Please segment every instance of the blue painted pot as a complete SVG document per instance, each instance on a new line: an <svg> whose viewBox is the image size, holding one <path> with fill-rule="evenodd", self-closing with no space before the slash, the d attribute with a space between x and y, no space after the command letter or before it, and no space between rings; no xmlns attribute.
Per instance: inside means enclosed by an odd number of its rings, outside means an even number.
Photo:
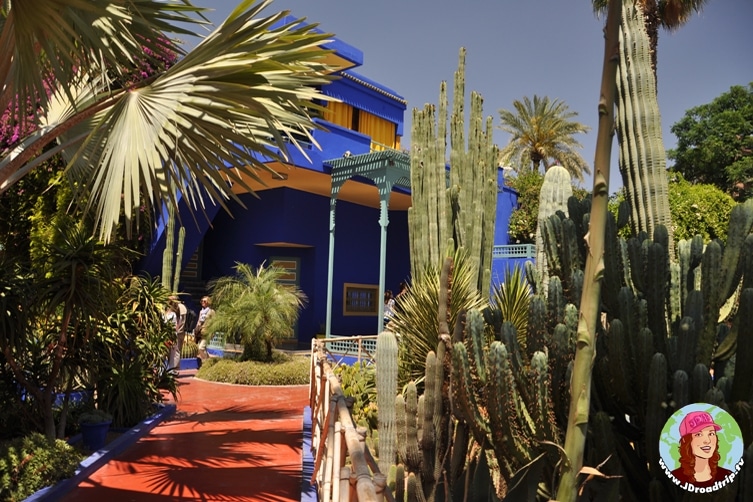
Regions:
<svg viewBox="0 0 753 502"><path fill-rule="evenodd" d="M112 422L107 420L106 422L90 423L81 423L80 425L82 437L82 442L85 448L91 451L98 451L105 445L106 437Z"/></svg>

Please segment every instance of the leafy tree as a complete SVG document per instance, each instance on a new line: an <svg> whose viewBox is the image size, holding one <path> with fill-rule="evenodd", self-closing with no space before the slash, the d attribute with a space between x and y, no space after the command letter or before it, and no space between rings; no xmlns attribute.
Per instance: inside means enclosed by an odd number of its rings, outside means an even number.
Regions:
<svg viewBox="0 0 753 502"><path fill-rule="evenodd" d="M673 170L682 174L688 182L711 184L728 193L732 193L739 181L748 186L753 180L753 81L746 86L734 86L711 102L688 110L683 118L672 126L671 130L677 138L677 148L668 151L668 157L674 161ZM734 194L738 200L744 200L743 194Z"/></svg>
<svg viewBox="0 0 753 502"><path fill-rule="evenodd" d="M663 28L671 32L678 29L688 22L693 14L701 11L707 0L637 0L644 17L644 24L648 35L651 48L651 66L656 77L658 42L658 36L659 28ZM605 14L608 6L608 0L592 0L594 11L600 14Z"/></svg>
<svg viewBox="0 0 753 502"><path fill-rule="evenodd" d="M544 176L537 171L525 171L515 176L507 178L507 184L518 192L518 207L511 213L508 230L509 236L512 242L523 244L535 244L535 237L538 219L539 201L539 195L543 184ZM573 194L578 200L582 200L590 193L585 189L573 185Z"/></svg>
<svg viewBox="0 0 753 502"><path fill-rule="evenodd" d="M501 165L525 166L530 162L531 170L538 171L543 164L544 170L556 164L562 165L576 178L582 183L585 174L590 174L591 170L587 163L577 151L582 145L574 139L574 134L585 133L591 128L571 119L578 114L570 110L564 102L534 95L533 100L525 96L522 101L515 100L513 104L515 111L500 109L501 129L513 135L510 141L500 153Z"/></svg>
<svg viewBox="0 0 753 502"><path fill-rule="evenodd" d="M732 209L736 204L734 199L714 185L708 184L693 184L684 179L681 174L676 172L669 175L669 202L672 222L674 229L675 250L677 242L684 239L689 239L697 235L701 235L705 242L715 239L725 240L727 235L729 220ZM619 213L619 207L625 200L624 190L619 190L610 200L610 210L616 219ZM627 239L633 235L629 226L625 225L619 229L619 235Z"/></svg>
<svg viewBox="0 0 753 502"><path fill-rule="evenodd" d="M708 184L693 184L687 181L680 175L676 173L670 176L669 191L670 208L674 230L674 237L676 242L683 239L689 239L696 235L701 235L705 242L715 239L726 240L728 226L732 209L736 204L734 199L714 185Z"/></svg>
<svg viewBox="0 0 753 502"><path fill-rule="evenodd" d="M0 193L6 191L53 153L62 152L68 163L67 173L89 190L87 204L94 211L100 236L109 239L122 216L129 230L140 206L160 207L164 203L175 203L176 189L198 208L211 199L226 207L226 199L239 200L230 188L231 183L249 190L247 179L256 177L257 169L269 169L260 159L286 160L285 141L298 145L296 137L310 138L314 124L308 111L315 108L314 99L326 99L315 88L331 79L321 44L329 37L302 22L281 23L287 11L263 17L259 14L271 1L243 0L223 24L187 53L164 33L197 36L192 29L203 22L202 9L184 0L140 0L116 3L106 0L25 0L21 2L4 2L0 11L0 79L5 85L0 98L0 110L10 109L22 134L0 153ZM154 64L168 50L183 56L178 63L153 77L139 71L145 60ZM26 134L30 114L34 117L33 128ZM26 106L34 102L31 114Z"/></svg>
<svg viewBox="0 0 753 502"><path fill-rule="evenodd" d="M211 333L223 332L231 336L239 335L244 343L244 359L256 359L272 361L274 345L283 338L294 335L293 328L306 301L306 295L297 288L279 283L285 271L273 266L267 267L262 264L257 270L247 264L237 263L235 267L236 275L219 278L209 283L215 312L206 323L206 330Z"/></svg>

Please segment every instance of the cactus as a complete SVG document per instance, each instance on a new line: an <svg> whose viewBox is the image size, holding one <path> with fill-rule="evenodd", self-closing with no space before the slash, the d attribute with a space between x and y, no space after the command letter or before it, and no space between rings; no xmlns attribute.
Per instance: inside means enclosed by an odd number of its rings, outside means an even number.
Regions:
<svg viewBox="0 0 753 502"><path fill-rule="evenodd" d="M177 292L179 285L183 251L185 240L185 228L181 225L178 234L178 239L177 250L175 247L175 223L176 217L174 204L168 204L168 211L166 225L166 244L163 253L163 257L161 281L163 287L173 292Z"/></svg>
<svg viewBox="0 0 753 502"><path fill-rule="evenodd" d="M536 268L542 280L542 286L546 289L548 280L547 254L544 248L544 241L542 233L547 218L561 211L567 214L568 208L567 204L573 193L570 173L564 167L557 165L547 168L539 196L538 221L535 238L536 260Z"/></svg>
<svg viewBox="0 0 753 502"><path fill-rule="evenodd" d="M398 346L395 334L388 330L379 334L377 338L376 352L377 366L379 370L376 374L377 404L378 410L378 436L379 468L381 472L388 472L389 467L394 463L396 456L396 440L394 399L397 391L398 361Z"/></svg>
<svg viewBox="0 0 753 502"><path fill-rule="evenodd" d="M448 104L446 83L441 83L438 109L431 105L426 105L423 110L414 109L411 142L411 170L412 206L408 211L411 258L411 269L414 277L429 266L439 267L446 255L459 248L466 248L474 275L474 282L485 295L490 293L492 248L496 214L498 147L492 143L492 118L482 119L482 98L477 92L471 92L467 144L466 146L464 109L465 91L465 49L460 49L458 68L455 73L452 110L449 116L450 126L450 159L449 182L445 161L447 138Z"/></svg>
<svg viewBox="0 0 753 502"><path fill-rule="evenodd" d="M670 230L669 195L665 153L661 129L661 119L658 106L655 80L651 66L650 44L639 5L624 0L620 29L617 113L617 129L620 137L619 146L619 166L627 199L631 209L631 222L634 233L644 231L650 235L659 224ZM669 232L670 255L674 254L671 232Z"/></svg>
<svg viewBox="0 0 753 502"><path fill-rule="evenodd" d="M186 339L183 344L181 350L181 358L188 359L197 357L199 349L197 344L191 339Z"/></svg>

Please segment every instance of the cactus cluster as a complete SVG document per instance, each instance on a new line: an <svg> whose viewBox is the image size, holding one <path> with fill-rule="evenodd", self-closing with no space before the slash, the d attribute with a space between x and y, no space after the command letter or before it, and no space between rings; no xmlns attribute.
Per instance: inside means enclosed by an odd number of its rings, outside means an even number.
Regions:
<svg viewBox="0 0 753 502"><path fill-rule="evenodd" d="M548 298L537 294L530 300L528 320L528 342L524 350L519 345L515 326L508 321L489 327L480 308L458 314L453 335L440 334L435 351L429 351L425 360L422 395L415 381L410 381L392 404L382 393L394 388L391 378L382 374L393 370L396 351L388 349L393 345L394 333L379 334L377 353L377 374L386 384L377 388L380 420L379 441L380 471L388 460L397 464L389 470L396 476L394 487L407 486L409 500L451 500L453 492L480 494L493 485L493 496L500 499L506 495L515 476L535 463L550 481L559 457L558 447L562 442L562 425L567 415L569 397L566 381L574 351L578 312L574 305L566 302L559 278L553 277ZM452 305L453 273L443 273L439 297L448 305ZM382 444L392 443L394 436L398 454L387 453ZM552 482L545 482L541 490L552 494ZM395 433L390 432L389 418L381 419L395 416ZM451 260L446 260L445 269L450 268Z"/></svg>
<svg viewBox="0 0 753 502"><path fill-rule="evenodd" d="M659 465L659 438L665 422L674 411L694 402L708 402L729 411L741 428L748 457L753 454L753 365L733 365L734 360L750 360L753 356L753 264L753 205L752 201L735 207L731 216L726 246L715 240L704 246L699 237L677 243L677 260L670 260L667 230L658 224L651 239L643 232L627 240L617 236L615 219L608 218L604 260L609 263L604 272L602 294L603 325L599 326L593 375L594 399L588 465L597 465L610 458L604 469L610 474L623 476L619 491L624 500L676 500L682 494L663 473ZM561 241L563 234L545 233L549 263L572 261L569 252L584 235L575 233L566 237L570 242ZM736 490L743 501L751 494L742 495L743 483L718 491L719 500L731 500ZM549 218L548 227L564 226L566 219L562 213ZM562 283L571 272L567 267L553 268L549 272L562 274Z"/></svg>
<svg viewBox="0 0 753 502"><path fill-rule="evenodd" d="M414 109L411 142L411 176L412 206L408 212L410 240L411 268L414 276L429 266L440 267L445 256L457 248L465 248L475 273L479 291L490 292L492 251L496 215L498 147L492 143L492 117L482 118L483 98L477 93L472 91L467 141L465 135L465 49L460 49L458 68L454 77L453 106L449 117L450 129L450 145L449 172L446 159L448 110L447 87L445 81L441 85L438 111L428 103L422 110Z"/></svg>

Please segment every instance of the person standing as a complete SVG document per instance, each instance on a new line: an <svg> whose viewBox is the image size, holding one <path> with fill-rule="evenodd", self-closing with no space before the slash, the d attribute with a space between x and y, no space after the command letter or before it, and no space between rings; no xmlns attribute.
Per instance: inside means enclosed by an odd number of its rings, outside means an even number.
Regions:
<svg viewBox="0 0 753 502"><path fill-rule="evenodd" d="M171 295L169 299L176 314L177 353L178 360L174 367L178 367L183 345L185 341L186 329L186 320L187 308L179 298L175 295Z"/></svg>
<svg viewBox="0 0 753 502"><path fill-rule="evenodd" d="M400 290L394 299L393 308L393 312L399 312L401 309L401 301L408 290L408 285L407 281L402 281L399 286Z"/></svg>
<svg viewBox="0 0 753 502"><path fill-rule="evenodd" d="M163 318L167 324L171 325L173 332L173 337L169 340L168 369L178 368L180 356L180 353L177 348L177 342L176 338L177 332L177 307L174 302L169 300L165 308Z"/></svg>
<svg viewBox="0 0 753 502"><path fill-rule="evenodd" d="M384 294L384 312L383 325L386 326L388 325L394 315L395 300L393 297L391 290L386 290Z"/></svg>
<svg viewBox="0 0 753 502"><path fill-rule="evenodd" d="M206 321L215 313L211 306L211 299L208 295L201 298L201 310L200 310L196 327L194 331L195 340L199 347L199 355L200 359L204 359L208 357L206 350L207 342L208 344L207 336L208 334L205 329Z"/></svg>

